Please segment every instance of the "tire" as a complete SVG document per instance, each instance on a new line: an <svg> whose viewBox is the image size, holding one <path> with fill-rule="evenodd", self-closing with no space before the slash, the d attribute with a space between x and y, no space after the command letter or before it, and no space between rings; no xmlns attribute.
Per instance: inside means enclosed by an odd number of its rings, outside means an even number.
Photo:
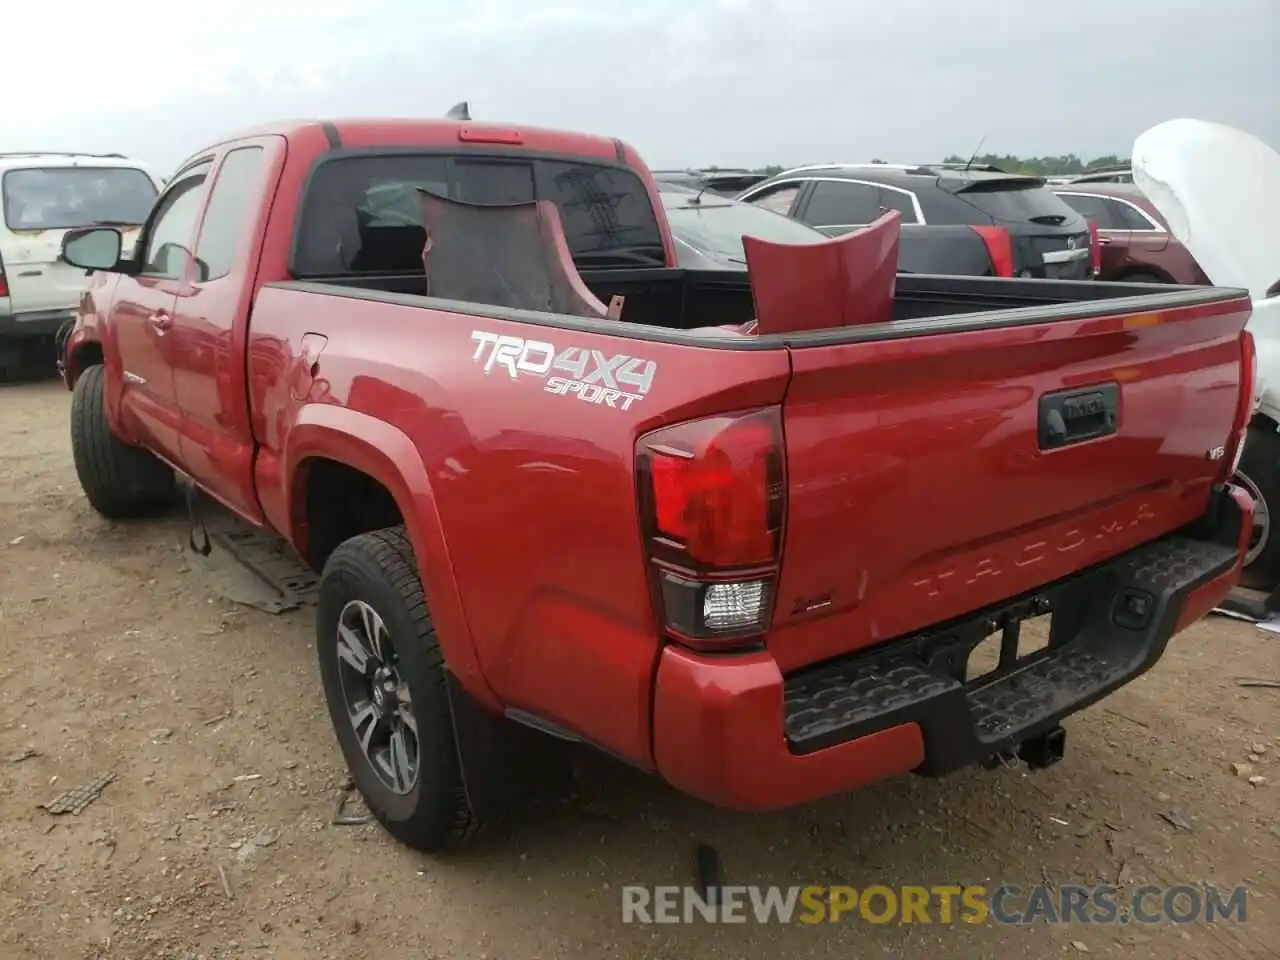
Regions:
<svg viewBox="0 0 1280 960"><path fill-rule="evenodd" d="M402 526L359 535L337 546L325 565L320 582L316 623L319 669L332 723L351 776L372 815L398 841L417 850L434 852L461 844L479 826L469 806L460 767L443 660L411 547ZM340 638L340 625L351 626L370 653L365 608L372 610L385 628L382 656L368 657L362 673L354 668L351 643ZM382 673L384 695L376 705L371 680L378 675L373 660L392 670L390 677ZM399 790L393 784L396 730L400 737ZM416 742L417 759L412 778L407 775L410 748ZM363 748L360 737L367 733L370 750ZM402 690L399 699L386 691ZM406 688L410 705L402 704ZM377 719L366 717L371 707ZM365 715L364 724L352 719Z"/></svg>
<svg viewBox="0 0 1280 960"><path fill-rule="evenodd" d="M176 480L172 470L148 451L125 443L112 432L106 415L104 369L100 364L86 369L74 386L71 411L71 436L74 465L82 488L92 507L106 519L126 519L142 515L172 497Z"/></svg>
<svg viewBox="0 0 1280 960"><path fill-rule="evenodd" d="M1280 531L1275 530L1271 518L1280 507L1280 436L1273 425L1257 424L1249 427L1245 447L1234 480L1255 499L1254 530L1241 581L1243 586L1269 591L1280 584Z"/></svg>

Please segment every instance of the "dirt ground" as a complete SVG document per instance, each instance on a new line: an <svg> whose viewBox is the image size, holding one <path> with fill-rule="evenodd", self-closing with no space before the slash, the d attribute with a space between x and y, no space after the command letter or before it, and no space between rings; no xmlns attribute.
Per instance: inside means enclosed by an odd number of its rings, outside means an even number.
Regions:
<svg viewBox="0 0 1280 960"><path fill-rule="evenodd" d="M1239 677L1280 678L1280 638L1245 624L1214 617L1185 632L1153 672L1068 723L1068 756L1048 772L970 770L939 781L908 777L787 813L748 816L714 810L610 761L590 760L566 799L527 812L457 856L431 860L398 847L374 826L330 823L346 776L321 700L308 609L274 616L226 600L182 550L188 529L181 514L114 528L91 512L76 483L69 447L69 396L56 382L0 386L0 956L8 960L80 958L327 958L375 956L533 960L540 958L786 958L1119 956L1216 958L1280 956L1280 690L1240 687ZM1249 890L1246 923L1129 925L873 925L857 918L833 925L623 925L620 890L625 884L691 884L694 845L703 840L720 851L728 884L1085 884L1245 884ZM37 806L108 771L117 777L83 813L53 816Z"/></svg>

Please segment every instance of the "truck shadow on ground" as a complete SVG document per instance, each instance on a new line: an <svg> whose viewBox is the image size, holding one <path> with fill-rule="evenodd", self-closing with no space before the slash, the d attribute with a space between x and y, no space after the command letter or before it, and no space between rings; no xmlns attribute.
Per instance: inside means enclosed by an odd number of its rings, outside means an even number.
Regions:
<svg viewBox="0 0 1280 960"><path fill-rule="evenodd" d="M496 818L461 850L448 855L455 867L515 875L533 861L548 864L576 863L606 884L698 884L708 879L695 866L695 849L705 843L717 852L725 883L850 884L919 882L926 872L934 884L951 853L957 857L955 884L976 883L1024 851L1028 842L1070 838L1095 818L1065 815L1073 765L1088 761L1089 740L1073 743L1065 761L1049 770L1032 773L1024 768L962 771L942 779L905 776L794 809L765 813L725 811L680 793L656 777L586 747L552 742L541 780L497 809ZM263 581L217 548L208 558L182 551L195 579L205 590L242 605L262 608ZM272 619L309 638L314 608L307 605ZM189 520L180 501L155 522L185 540ZM227 529L225 514L204 512L212 530ZM961 877L961 861L982 875ZM314 671L313 652L300 667ZM1101 845L1103 830L1092 838Z"/></svg>
<svg viewBox="0 0 1280 960"><path fill-rule="evenodd" d="M1067 757L1048 771L968 769L939 780L905 776L798 808L761 814L719 810L671 789L656 777L584 748L567 747L572 775L546 778L538 797L507 808L463 849L429 857L400 847L376 826L324 828L323 854L372 883L385 877L387 891L440 896L467 913L490 911L521 928L544 916L547 936L602 936L648 957L681 957L732 946L736 956L819 956L825 950L865 947L910 955L935 948L953 956L991 955L996 945L1047 956L1062 949L1063 928L952 925L923 932L919 925L842 923L804 931L760 924L625 925L623 919L625 887L701 886L709 881L694 859L702 843L717 851L719 871L710 882L725 885L870 887L1039 885L1185 882L1188 876L1213 876L1211 864L1187 859L1194 834L1160 818L1175 805L1204 832L1211 814L1190 777L1175 778L1173 745L1144 722L1111 719L1112 707L1098 707L1068 721ZM312 608L306 606L275 616L201 597L196 616L174 615L204 652L200 662L210 678L250 676L238 693L216 682L207 687L199 717L213 716L225 701L237 737L225 742L221 763L234 770L267 770L284 755L302 758L298 774L311 792L278 797L270 814L287 824L293 816L328 820L344 768L329 723L316 673ZM186 548L187 518L180 502L157 518L120 528L88 521L78 540L88 559L117 568L122 581L160 576L158 595L182 605L201 590L229 597ZM166 578L157 566L191 566L180 579ZM290 738L253 739L279 726ZM1222 881L1236 883L1241 875L1232 867ZM1117 705L1143 717L1142 706ZM1159 794L1155 780L1177 797ZM761 953L756 941L774 945Z"/></svg>

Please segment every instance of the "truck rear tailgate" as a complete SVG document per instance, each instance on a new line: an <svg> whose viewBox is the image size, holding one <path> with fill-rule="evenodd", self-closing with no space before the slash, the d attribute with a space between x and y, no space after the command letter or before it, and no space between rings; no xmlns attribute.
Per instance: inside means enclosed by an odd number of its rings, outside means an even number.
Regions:
<svg viewBox="0 0 1280 960"><path fill-rule="evenodd" d="M788 500L782 564L769 649L784 672L949 620L1081 570L1176 529L1204 513L1211 487L1227 469L1224 457L1236 414L1242 371L1241 333L1249 316L1248 300L1224 290L1221 301L1148 312L792 349L793 375L783 410Z"/></svg>

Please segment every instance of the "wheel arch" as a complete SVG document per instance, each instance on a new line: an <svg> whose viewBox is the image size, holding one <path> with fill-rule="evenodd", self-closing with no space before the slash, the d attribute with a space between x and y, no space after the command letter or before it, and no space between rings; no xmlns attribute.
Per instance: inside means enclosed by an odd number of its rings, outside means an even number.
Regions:
<svg viewBox="0 0 1280 960"><path fill-rule="evenodd" d="M363 413L329 404L310 404L302 408L287 436L283 467L289 540L303 558L311 557L308 497L318 491L312 482L319 464L332 464L366 478L385 491L393 501L410 542L436 626L445 663L468 693L494 710L501 706L488 684L475 651L463 603L453 573L446 535L441 522L425 464L410 438L394 426Z"/></svg>
<svg viewBox="0 0 1280 960"><path fill-rule="evenodd" d="M67 355L64 379L67 387L72 389L81 375L90 367L96 365L105 365L105 354L102 343L96 339L85 339L71 345Z"/></svg>
<svg viewBox="0 0 1280 960"><path fill-rule="evenodd" d="M1167 271L1157 265L1149 263L1132 263L1125 266L1115 277L1115 281L1125 281L1135 276L1142 275L1148 275L1158 278L1160 282L1173 284L1178 281Z"/></svg>

